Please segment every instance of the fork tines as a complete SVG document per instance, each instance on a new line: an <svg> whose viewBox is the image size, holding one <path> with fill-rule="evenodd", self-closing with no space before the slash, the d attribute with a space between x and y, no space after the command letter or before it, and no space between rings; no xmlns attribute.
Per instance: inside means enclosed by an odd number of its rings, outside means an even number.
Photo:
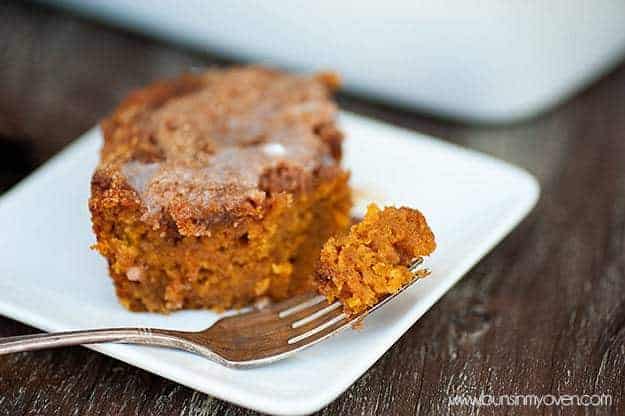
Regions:
<svg viewBox="0 0 625 416"><path fill-rule="evenodd" d="M278 313L278 318L288 320L294 336L288 339L288 344L293 345L305 340L307 345L320 341L338 330L367 315L370 311L357 315L351 316L343 311L342 305L339 300L327 305L325 296L314 296L284 309ZM418 257L411 260L408 267L415 279L403 286L396 294L388 296L372 309L376 309L402 291L420 278L426 276L430 273L429 269L419 267L424 261L422 257Z"/></svg>

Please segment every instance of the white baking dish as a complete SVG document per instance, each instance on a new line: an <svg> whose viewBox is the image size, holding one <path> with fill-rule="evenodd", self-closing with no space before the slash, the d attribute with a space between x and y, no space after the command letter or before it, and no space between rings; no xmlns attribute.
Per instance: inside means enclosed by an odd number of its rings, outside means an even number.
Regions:
<svg viewBox="0 0 625 416"><path fill-rule="evenodd" d="M47 0L47 2L68 7L119 25L246 60L267 62L301 70L332 68L342 73L347 88L398 104L452 117L491 122L504 122L534 115L555 105L592 81L615 65L625 53L625 0L545 0L541 1L461 0L397 0L352 2L332 0L253 1L189 0L178 2L163 0L144 1L122 0Z"/></svg>

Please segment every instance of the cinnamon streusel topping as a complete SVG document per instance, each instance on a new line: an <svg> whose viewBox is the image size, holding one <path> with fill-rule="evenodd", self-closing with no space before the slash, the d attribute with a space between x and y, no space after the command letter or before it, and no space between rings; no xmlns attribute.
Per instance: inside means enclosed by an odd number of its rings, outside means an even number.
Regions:
<svg viewBox="0 0 625 416"><path fill-rule="evenodd" d="M335 127L336 108L328 96L337 85L336 77L326 74L310 77L297 76L257 67L210 71L155 85L132 96L102 126L106 138L99 170L114 180L111 188L132 189L145 209L144 219L157 227L164 222L175 223L181 235L204 235L214 223L235 222L245 217L261 218L273 194L283 192L306 192L320 178L331 177L341 172L339 167L341 134ZM97 171L93 183L99 179Z"/></svg>

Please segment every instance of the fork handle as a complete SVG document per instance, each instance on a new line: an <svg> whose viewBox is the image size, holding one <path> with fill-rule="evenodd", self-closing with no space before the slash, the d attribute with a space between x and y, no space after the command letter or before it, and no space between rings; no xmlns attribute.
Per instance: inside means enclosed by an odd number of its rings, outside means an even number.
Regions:
<svg viewBox="0 0 625 416"><path fill-rule="evenodd" d="M59 347L73 346L87 344L112 343L123 343L148 345L177 348L181 345L175 331L141 328L119 328L112 329L83 330L29 335L0 338L0 355L28 351Z"/></svg>

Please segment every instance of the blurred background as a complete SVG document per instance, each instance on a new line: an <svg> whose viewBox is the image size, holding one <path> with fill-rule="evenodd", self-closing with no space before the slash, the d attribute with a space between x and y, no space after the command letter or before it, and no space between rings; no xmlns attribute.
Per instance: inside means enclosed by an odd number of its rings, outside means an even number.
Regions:
<svg viewBox="0 0 625 416"><path fill-rule="evenodd" d="M535 2L401 0L346 2L328 0L276 2L187 0L183 2L163 0L144 1L122 0L47 0L38 2L4 2L0 9L0 170L0 190L9 186L104 116L126 93L155 79L213 65L254 62L308 72L320 69L334 69L342 74L345 86L339 100L347 109L400 123L459 142L469 127L474 141L478 131L487 136L496 130L536 126L533 122L619 66L625 53L625 0L555 0ZM514 152L500 156L518 163L524 153ZM532 170L532 160L519 163Z"/></svg>

